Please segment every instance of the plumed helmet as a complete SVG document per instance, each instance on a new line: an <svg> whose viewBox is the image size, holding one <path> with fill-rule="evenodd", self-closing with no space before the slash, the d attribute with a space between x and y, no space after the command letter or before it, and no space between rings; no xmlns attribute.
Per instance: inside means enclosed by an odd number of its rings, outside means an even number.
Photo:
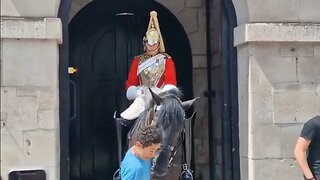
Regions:
<svg viewBox="0 0 320 180"><path fill-rule="evenodd" d="M157 17L157 12L155 11L151 11L150 14L150 18L148 28L145 36L143 39L144 43L148 43L149 45L153 45L159 42L160 43L159 52L165 52L164 42L163 41L159 25Z"/></svg>

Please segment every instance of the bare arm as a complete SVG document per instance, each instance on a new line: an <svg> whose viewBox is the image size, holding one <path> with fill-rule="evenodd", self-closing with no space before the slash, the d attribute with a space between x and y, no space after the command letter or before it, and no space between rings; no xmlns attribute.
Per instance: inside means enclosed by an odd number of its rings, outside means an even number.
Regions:
<svg viewBox="0 0 320 180"><path fill-rule="evenodd" d="M306 152L311 142L311 141L301 137L299 137L296 144L294 151L294 153L296 160L303 172L304 176L308 179L312 178L313 176L313 175L308 165L306 157Z"/></svg>

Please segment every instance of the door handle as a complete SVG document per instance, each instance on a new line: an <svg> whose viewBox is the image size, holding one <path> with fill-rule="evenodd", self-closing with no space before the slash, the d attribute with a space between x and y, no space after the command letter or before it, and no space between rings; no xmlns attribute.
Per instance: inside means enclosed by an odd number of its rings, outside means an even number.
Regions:
<svg viewBox="0 0 320 180"><path fill-rule="evenodd" d="M73 89L73 96L70 97L73 97L73 107L71 107L73 110L73 114L70 118L71 121L75 119L77 115L77 108L76 108L77 106L76 101L77 103L76 99L77 99L76 93L77 91L76 87L76 83L72 80L70 80L70 87L74 88Z"/></svg>

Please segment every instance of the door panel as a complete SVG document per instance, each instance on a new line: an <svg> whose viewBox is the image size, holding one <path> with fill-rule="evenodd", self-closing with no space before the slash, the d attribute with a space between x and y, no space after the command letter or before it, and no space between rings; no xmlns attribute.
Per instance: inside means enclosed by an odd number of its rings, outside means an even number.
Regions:
<svg viewBox="0 0 320 180"><path fill-rule="evenodd" d="M124 110L128 105L125 96L125 90L124 86L127 75L128 68L131 63L133 54L139 54L142 48L139 42L140 36L133 33L132 29L122 27L122 21L110 22L98 31L90 36L81 43L81 47L79 53L80 60L76 66L78 67L78 73L70 78L76 83L77 89L76 94L78 101L78 111L80 114L71 124L73 128L71 136L73 143L73 147L70 147L71 153L71 179L111 179L114 172L118 167L118 158L116 128L113 117L113 112Z"/></svg>
<svg viewBox="0 0 320 180"><path fill-rule="evenodd" d="M178 86L182 88L185 94L184 99L190 99L193 97L192 92L192 58L190 45L186 33L176 17L168 10L154 1L144 0L127 5L130 2L116 1L93 1L81 10L72 20L69 26L70 44L70 66L78 67L78 72L69 77L74 82L76 89L70 86L71 116L74 114L73 107L75 107L76 117L70 121L69 139L70 143L69 149L70 153L70 179L110 180L114 171L118 168L118 152L116 138L116 128L112 117L115 110L121 112L129 105L125 95L125 81L132 61L134 57L142 52L142 37L144 36L149 20L149 13L151 9L157 11L163 37L165 42L166 52L171 55L175 63L177 75ZM131 12L134 16L127 15L121 16L116 15L123 12ZM127 133L128 129L123 129L123 134ZM122 140L125 144L125 135Z"/></svg>

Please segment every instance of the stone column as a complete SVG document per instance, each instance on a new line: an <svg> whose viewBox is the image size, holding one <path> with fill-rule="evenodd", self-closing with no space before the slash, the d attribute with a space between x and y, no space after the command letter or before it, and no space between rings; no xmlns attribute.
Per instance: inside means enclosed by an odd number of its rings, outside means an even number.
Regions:
<svg viewBox="0 0 320 180"><path fill-rule="evenodd" d="M8 175L11 171L20 170L44 169L46 173L46 179L50 180L59 179L59 111L58 76L59 61L58 50L58 44L62 42L61 20L56 17L60 1L56 0L30 1L19 1L3 0L1 3L1 175L4 180L8 180Z"/></svg>
<svg viewBox="0 0 320 180"><path fill-rule="evenodd" d="M295 161L293 153L294 146L303 124L307 120L319 113L319 97L320 77L319 73L320 65L320 24L290 23L248 23L235 28L235 45L238 49L239 122L240 124L240 142L241 180L268 180L272 179L291 180L301 180L302 174L298 166Z"/></svg>

